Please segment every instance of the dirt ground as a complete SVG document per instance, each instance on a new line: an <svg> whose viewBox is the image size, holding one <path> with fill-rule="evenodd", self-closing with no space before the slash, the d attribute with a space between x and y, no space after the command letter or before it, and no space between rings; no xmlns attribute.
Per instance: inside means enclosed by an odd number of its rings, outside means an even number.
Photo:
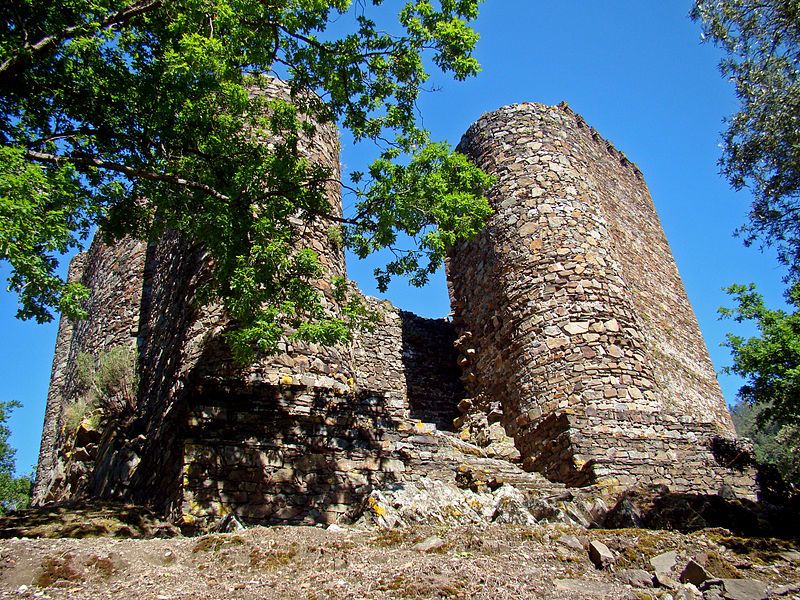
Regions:
<svg viewBox="0 0 800 600"><path fill-rule="evenodd" d="M588 530L562 525L519 526L495 525L485 527L415 528L385 531L304 527L253 528L238 533L218 534L194 538L152 539L0 539L0 596L14 598L121 598L149 600L286 598L297 599L360 598L537 598L560 599L591 598L693 598L691 588L635 587L626 581L630 569L654 570L648 559L665 551L677 551L675 579L690 557L703 563L711 576L756 579L767 584L774 598L800 598L800 556L792 542L732 538L723 530L707 530L689 535L641 530ZM590 560L586 547L593 540L603 541L617 557L610 569L598 570Z"/></svg>

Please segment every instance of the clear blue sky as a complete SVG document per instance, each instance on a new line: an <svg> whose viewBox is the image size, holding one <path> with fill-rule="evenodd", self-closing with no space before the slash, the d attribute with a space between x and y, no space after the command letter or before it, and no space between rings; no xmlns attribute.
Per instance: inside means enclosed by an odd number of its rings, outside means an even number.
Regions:
<svg viewBox="0 0 800 600"><path fill-rule="evenodd" d="M486 0L476 26L482 37L476 52L484 71L477 79L459 83L436 77L433 83L442 89L425 97L421 104L424 122L437 138L456 144L467 127L482 114L511 103L531 101L555 104L563 100L642 168L717 370L729 363L728 350L719 347L732 324L717 321L716 308L729 302L720 288L734 282L756 282L772 304L781 302L781 272L772 253L762 254L755 248L744 248L731 232L744 221L750 199L748 192L733 193L718 174L719 141L723 118L734 111L736 103L730 83L721 79L716 65L721 55L712 46L699 44L699 28L686 17L692 2L672 0L668 2L563 0L555 3L538 0ZM11 417L12 443L17 449L18 471L27 471L36 461L57 324L43 326L15 321L16 299L8 293L0 293L0 400L18 399L24 405ZM445 316L449 311L444 276L440 273L428 287L418 290L394 283L387 297L397 305L425 316ZM373 265L349 259L349 273L367 293L378 295L370 278ZM727 402L733 402L739 382L732 378L720 377ZM361 155L346 145L342 159L346 169L360 165Z"/></svg>

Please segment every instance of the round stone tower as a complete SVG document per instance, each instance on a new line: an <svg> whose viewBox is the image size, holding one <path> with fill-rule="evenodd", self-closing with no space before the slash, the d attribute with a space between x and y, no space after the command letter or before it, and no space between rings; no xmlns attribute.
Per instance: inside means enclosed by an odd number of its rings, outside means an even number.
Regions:
<svg viewBox="0 0 800 600"><path fill-rule="evenodd" d="M553 107L530 103L509 106L481 117L463 136L459 149L499 180L489 195L495 211L486 229L475 239L454 249L448 261L448 273L467 387L473 398L464 408L487 412L505 426L529 468L541 471L550 478L579 485L619 473L629 474L670 445L642 445L643 438L663 438L691 423L702 430L732 435L733 429L708 354L641 171L564 105ZM655 479L668 480L674 454L658 463Z"/></svg>

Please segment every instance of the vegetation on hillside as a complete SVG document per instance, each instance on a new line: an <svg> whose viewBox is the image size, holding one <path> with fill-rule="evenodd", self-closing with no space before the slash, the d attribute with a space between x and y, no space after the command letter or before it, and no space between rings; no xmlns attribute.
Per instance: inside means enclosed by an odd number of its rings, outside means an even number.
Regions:
<svg viewBox="0 0 800 600"><path fill-rule="evenodd" d="M15 472L16 464L15 457L16 451L9 443L8 439L10 432L7 422L12 410L21 406L17 401L1 401L0 406L0 515L6 514L8 511L27 507L30 503L33 483L33 478L29 476L16 477Z"/></svg>
<svg viewBox="0 0 800 600"><path fill-rule="evenodd" d="M759 463L775 467L786 482L800 487L800 427L796 424L779 424L774 421L764 421L760 414L760 407L740 400L731 410L737 433L752 440L755 452L755 456Z"/></svg>

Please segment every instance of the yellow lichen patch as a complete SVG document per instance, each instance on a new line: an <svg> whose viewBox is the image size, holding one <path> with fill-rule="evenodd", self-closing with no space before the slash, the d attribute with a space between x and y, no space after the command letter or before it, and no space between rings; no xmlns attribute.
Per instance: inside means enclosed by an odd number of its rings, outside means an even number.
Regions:
<svg viewBox="0 0 800 600"><path fill-rule="evenodd" d="M291 375L286 374L282 375L281 374L279 381L281 385L292 385L294 381Z"/></svg>
<svg viewBox="0 0 800 600"><path fill-rule="evenodd" d="M415 432L424 434L425 433L431 433L434 428L431 424L424 423L421 421L415 421L414 428Z"/></svg>
<svg viewBox="0 0 800 600"><path fill-rule="evenodd" d="M376 515L381 517L385 516L387 512L386 508L379 503L374 497L369 497L367 502L368 506Z"/></svg>
<svg viewBox="0 0 800 600"><path fill-rule="evenodd" d="M596 486L604 489L602 490L606 493L612 492L618 489L622 489L621 483L618 478L612 477L600 477L596 482Z"/></svg>

